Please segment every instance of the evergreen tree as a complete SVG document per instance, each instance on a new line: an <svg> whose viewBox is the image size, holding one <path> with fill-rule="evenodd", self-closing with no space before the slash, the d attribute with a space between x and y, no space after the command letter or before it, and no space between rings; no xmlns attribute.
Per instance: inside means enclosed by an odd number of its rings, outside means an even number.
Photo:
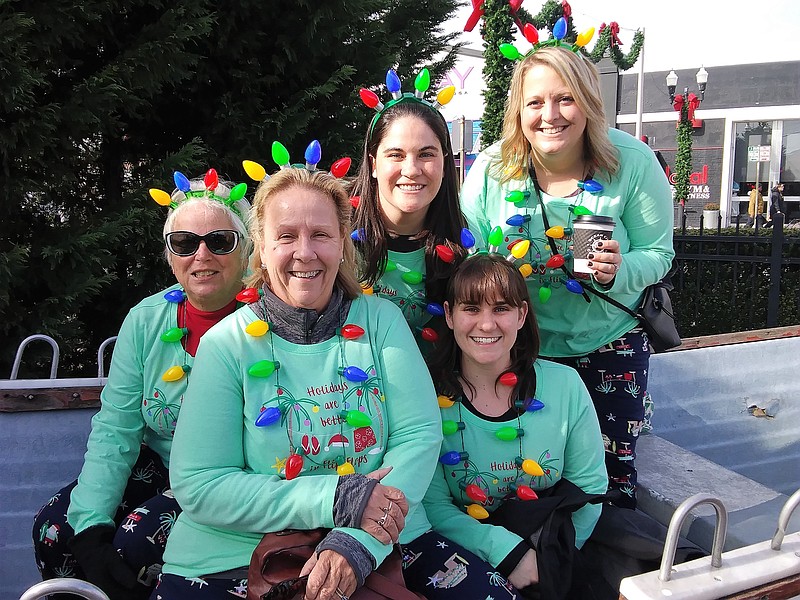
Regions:
<svg viewBox="0 0 800 600"><path fill-rule="evenodd" d="M4 85L0 90L0 329L0 378L6 377L18 343L30 333L45 333L57 339L62 349L61 376L96 373L95 352L102 340L116 333L129 307L173 280L163 260L161 234L165 212L147 197L147 187L168 187L173 169L193 176L213 165L223 177L243 182L242 159L251 158L268 166L271 141L280 139L298 161L311 138L322 141L324 167L343 154L358 155L370 113L358 100L357 89L382 83L387 68L395 66L408 86L418 68L428 65L436 78L453 65L453 52L433 61L452 39L438 29L455 8L456 0L432 0L422 4L405 0L348 0L215 3L208 0L84 0L80 3L23 1L0 4L0 56ZM30 347L24 365L41 364L50 349ZM38 365L36 377L46 372Z"/></svg>

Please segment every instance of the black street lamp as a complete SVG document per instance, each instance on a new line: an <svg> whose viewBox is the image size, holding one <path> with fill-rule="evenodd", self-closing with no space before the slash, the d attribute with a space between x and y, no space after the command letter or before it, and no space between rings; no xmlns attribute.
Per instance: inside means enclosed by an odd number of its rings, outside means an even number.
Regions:
<svg viewBox="0 0 800 600"><path fill-rule="evenodd" d="M667 86L673 108L679 113L676 138L677 151L675 165L675 196L681 207L681 225L683 224L685 212L685 203L689 193L689 185L692 163L692 129L702 126L702 121L694 118L694 114L704 97L709 73L702 67L696 74L696 80L700 97L690 92L688 87L684 87L684 95L675 95L678 81L678 76L673 69L666 77Z"/></svg>

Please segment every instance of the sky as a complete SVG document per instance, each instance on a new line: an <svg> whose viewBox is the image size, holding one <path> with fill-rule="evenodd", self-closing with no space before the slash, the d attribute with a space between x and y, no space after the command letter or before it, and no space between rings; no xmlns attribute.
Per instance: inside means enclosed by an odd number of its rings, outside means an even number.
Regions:
<svg viewBox="0 0 800 600"><path fill-rule="evenodd" d="M570 0L576 30L580 32L592 26L598 29L601 22L619 22L623 53L628 51L635 29L645 28L644 72L727 65L800 60L800 2L796 0L766 0L762 2L738 0ZM472 9L468 6L460 9L455 18L445 25L445 31L461 31ZM468 42L468 48L483 49L477 26L472 33L463 33L463 40ZM522 6L531 14L537 14L544 3L540 0L524 0ZM521 50L524 46L524 39L518 34ZM639 68L638 62L630 71L635 73ZM588 47L593 47L596 35Z"/></svg>

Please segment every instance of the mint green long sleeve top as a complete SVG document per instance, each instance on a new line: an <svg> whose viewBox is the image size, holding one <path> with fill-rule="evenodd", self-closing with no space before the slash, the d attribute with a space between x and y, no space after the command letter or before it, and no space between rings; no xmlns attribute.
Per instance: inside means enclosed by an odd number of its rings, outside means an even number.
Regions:
<svg viewBox="0 0 800 600"><path fill-rule="evenodd" d="M181 287L176 285L144 299L130 310L121 327L115 344L107 383L101 393L101 409L93 418L83 466L76 487L72 490L67 520L77 533L96 525L111 525L143 442L159 455L165 466L169 466L173 432L187 383L187 377L171 382L164 382L161 376L171 366L192 365L193 357L186 352L180 342L161 342L160 335L177 324L177 304L167 301L163 294ZM132 474L138 477L147 477L147 472Z"/></svg>
<svg viewBox="0 0 800 600"><path fill-rule="evenodd" d="M537 379L536 398L545 404L543 409L506 421L491 421L480 417L458 403L441 409L443 421L464 422L464 430L444 436L441 453L467 451L469 459L452 466L440 465L424 499L424 507L434 530L466 548L496 568L522 541L519 536L503 527L480 522L465 512L465 507L476 502L466 495L464 487L469 484L477 485L489 497L483 507L489 512L496 510L508 494L513 494L510 484L523 484L537 490L551 487L563 477L591 495L606 493L607 483L603 444L598 422L588 391L574 369L545 360L538 360L534 363ZM573 513L572 518L576 533L576 546L580 548L592 532L602 509L599 505L586 505ZM515 460L521 453L522 458L536 460L544 474L540 476L528 475L516 467ZM494 433L504 427L521 428L526 432L521 438L502 442Z"/></svg>
<svg viewBox="0 0 800 600"><path fill-rule="evenodd" d="M517 260L517 266L527 261L535 270L527 280L542 337L541 355L552 357L583 356L611 342L637 325L637 321L623 311L594 296L588 304L583 297L568 291L564 285L564 275L560 269L546 269L545 264L551 255L544 232L541 206L536 197L534 186L528 175L501 184L493 175L492 165L499 160L500 141L481 153L471 168L461 190L461 207L479 247L486 248L488 234L494 226L501 226L504 235L502 251L506 253L505 245L521 238L531 239L531 248L524 260ZM623 261L610 288L602 288L609 295L631 309L638 307L645 288L661 279L669 270L674 254L672 239L674 211L670 186L653 152L648 146L622 131L610 128L609 137L619 154L620 170L609 180L596 173L594 177L605 187L600 193L583 192L571 198L558 198L544 194L542 199L550 225L569 228L571 223L570 206L579 204L591 210L594 214L612 217L616 223L612 238L619 242ZM504 199L511 190L529 191L531 195L522 209ZM507 225L506 220L516 214L531 218L521 226ZM552 294L546 302L539 301L539 289L548 286ZM557 241L561 254L570 250L571 238Z"/></svg>
<svg viewBox="0 0 800 600"><path fill-rule="evenodd" d="M256 337L244 330L258 318L250 307L241 308L202 337L174 441L170 473L173 491L183 510L172 530L166 547L164 572L186 577L196 577L246 566L263 533L291 529L333 528L333 504L338 478L336 466L345 460L364 475L380 467L394 467L381 483L402 489L411 507L400 540L408 542L431 528L420 503L434 472L442 436L441 423L431 379L403 315L391 302L364 294L353 301L345 322L363 328L366 334L352 341L337 335L323 342L306 345L293 344L270 332ZM379 565L392 549L360 529L341 528L364 545ZM249 375L250 366L263 360L280 362L280 368L265 378ZM254 424L261 411L279 407L282 415L280 421L260 428ZM287 458L294 453L303 454L303 469L296 478L286 479ZM369 376L365 382L351 382L338 373L342 366L357 366ZM340 412L354 410L369 418L369 424L348 424Z"/></svg>

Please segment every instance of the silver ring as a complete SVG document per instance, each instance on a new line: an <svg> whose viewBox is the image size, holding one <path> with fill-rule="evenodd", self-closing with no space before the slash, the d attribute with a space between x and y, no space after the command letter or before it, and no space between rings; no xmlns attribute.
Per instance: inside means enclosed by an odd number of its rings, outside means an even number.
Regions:
<svg viewBox="0 0 800 600"><path fill-rule="evenodd" d="M377 522L378 525L382 527L384 527L386 522L387 516L388 518L388 513L384 513L384 514Z"/></svg>
<svg viewBox="0 0 800 600"><path fill-rule="evenodd" d="M390 512L393 505L393 503L390 499L389 505L383 509L383 511L386 515L387 514Z"/></svg>
<svg viewBox="0 0 800 600"><path fill-rule="evenodd" d="M614 269L614 271L615 275L618 271L620 267L621 266L617 263L613 263Z"/></svg>
<svg viewBox="0 0 800 600"><path fill-rule="evenodd" d="M335 591L338 596L340 600L349 600L349 597L342 592L338 586L337 587Z"/></svg>

